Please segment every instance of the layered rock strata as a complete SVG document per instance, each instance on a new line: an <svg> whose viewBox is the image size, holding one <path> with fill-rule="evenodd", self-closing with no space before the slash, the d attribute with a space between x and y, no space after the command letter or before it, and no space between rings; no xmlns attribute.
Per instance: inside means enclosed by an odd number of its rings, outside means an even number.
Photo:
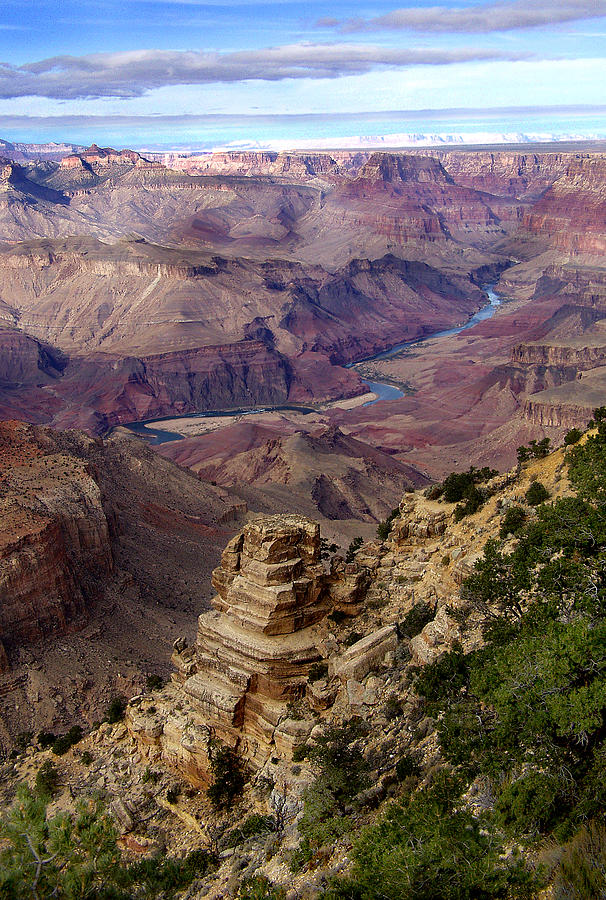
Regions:
<svg viewBox="0 0 606 900"><path fill-rule="evenodd" d="M17 422L2 422L0 426L0 515L3 527L0 532L0 669L7 667L8 658L3 652L66 630L71 622L84 614L98 595L113 566L109 525L104 509L101 489L86 463L56 446L43 430Z"/></svg>
<svg viewBox="0 0 606 900"><path fill-rule="evenodd" d="M279 743L282 752L297 740L288 727L287 703L304 695L310 665L320 658L320 635L316 627L330 609L328 582L321 562L319 525L299 516L267 516L253 520L227 546L220 565L213 574L213 584L217 592L212 609L199 617L197 638L194 648L177 641L173 658L177 670L170 690L164 693L170 708L159 712L141 697L130 704L127 720L129 729L141 744L154 747L160 756L196 784L209 781L211 748L215 739L233 748L254 767L261 767Z"/></svg>

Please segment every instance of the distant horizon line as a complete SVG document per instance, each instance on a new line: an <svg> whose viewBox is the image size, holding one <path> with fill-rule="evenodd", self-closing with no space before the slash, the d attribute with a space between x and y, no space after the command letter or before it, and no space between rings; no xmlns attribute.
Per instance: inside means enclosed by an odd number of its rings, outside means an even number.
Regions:
<svg viewBox="0 0 606 900"><path fill-rule="evenodd" d="M27 125L42 124L57 125L107 123L107 124L162 123L170 124L202 122L276 122L281 120L286 122L319 121L344 121L367 120L398 117L411 119L420 117L439 118L455 115L472 117L480 115L495 116L502 114L538 114L542 115L561 114L606 113L606 104L569 104L565 105L533 106L463 107L453 107L377 110L368 110L352 112L310 112L298 113L278 112L179 114L152 114L130 115L118 114L37 116L9 114L0 114L0 129Z"/></svg>

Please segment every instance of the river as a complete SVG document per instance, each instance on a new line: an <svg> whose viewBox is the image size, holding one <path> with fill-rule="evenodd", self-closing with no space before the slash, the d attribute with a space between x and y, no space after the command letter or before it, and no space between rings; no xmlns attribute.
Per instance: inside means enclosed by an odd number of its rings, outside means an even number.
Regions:
<svg viewBox="0 0 606 900"><path fill-rule="evenodd" d="M433 333L414 340L400 343L375 355L348 365L347 368L353 368L362 363L391 358L396 355L404 349L416 347L432 339L453 336L473 327L483 321L490 319L494 314L497 308L501 303L501 298L494 290L494 284L485 287L489 302L462 325L449 329ZM363 381L377 397L362 405L366 407L387 400L394 400L404 395L403 391L394 385L383 382L374 382L363 378Z"/></svg>
<svg viewBox="0 0 606 900"><path fill-rule="evenodd" d="M149 427L150 422L156 423L165 420L173 420L177 418L213 418L225 416L239 416L272 411L294 411L304 414L318 412L317 408L288 405L266 406L253 409L217 410L193 413L182 416L171 416L138 422L126 423L123 427L143 438L150 443L155 445L183 439L182 434ZM386 350L365 359L349 364L346 368L353 368L362 363L391 358L403 350L409 348L417 347L432 339L456 335L492 317L502 298L494 291L494 284L484 287L490 302L478 311L466 323L453 328L430 334L412 341L401 342ZM362 405L366 407L387 400L393 400L403 396L404 392L394 385L384 382L375 382L363 378L363 382L377 397Z"/></svg>

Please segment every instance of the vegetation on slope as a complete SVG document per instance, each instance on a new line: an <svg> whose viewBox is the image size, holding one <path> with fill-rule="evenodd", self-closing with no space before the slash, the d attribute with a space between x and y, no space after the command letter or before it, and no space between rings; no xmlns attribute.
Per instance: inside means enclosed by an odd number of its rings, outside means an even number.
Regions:
<svg viewBox="0 0 606 900"><path fill-rule="evenodd" d="M323 865L334 847L351 848L348 872L323 888L327 900L488 900L492 898L536 898L548 883L554 900L585 900L606 895L606 746L604 742L606 688L606 411L596 410L597 432L583 441L568 442L567 460L573 495L549 501L538 480L526 508L510 505L501 519L500 537L489 540L460 593L465 606L452 612L463 630L481 625L483 644L458 645L418 671L404 662L418 704L413 717L401 723L410 732L419 721L431 722L440 752L423 764L413 737L406 754L393 760L392 802L372 824L359 828L361 820L369 822L381 800L371 776L381 746L373 744L371 760L367 752L371 728L364 722L332 725L294 753L293 763L308 759L313 777L304 794L305 808L298 826L301 843L291 856L295 872ZM99 809L81 807L68 819L49 816L43 801L24 792L4 827L2 897L30 896L38 859L47 860L40 873L56 896L170 896L215 863L211 855L125 866L115 854L115 835ZM223 748L215 747L214 768L217 807L229 806L240 787L241 770ZM436 613L433 604L417 604L398 626L400 638L415 636ZM261 874L242 881L240 897L279 898L284 893ZM229 844L276 827L268 817L249 817ZM391 697L390 717L402 716L401 698ZM457 482L461 492L476 484L475 472ZM98 836L87 850L87 829ZM70 887L73 874L83 889ZM44 775L52 787L53 772Z"/></svg>
<svg viewBox="0 0 606 900"><path fill-rule="evenodd" d="M352 870L347 878L335 881L324 895L329 898L414 900L424 898L533 898L549 882L557 900L579 900L606 896L606 831L603 824L606 796L605 707L606 703L606 410L596 410L597 432L582 443L568 442L569 478L575 494L546 504L547 492L539 482L526 502L537 505L537 518L514 517L501 532L502 540L516 534L515 546L491 539L460 592L466 604L460 623L481 619L484 640L482 648L465 653L460 645L416 673L414 687L427 714L435 719L443 764L420 773L422 779L408 779L399 799L354 840Z"/></svg>

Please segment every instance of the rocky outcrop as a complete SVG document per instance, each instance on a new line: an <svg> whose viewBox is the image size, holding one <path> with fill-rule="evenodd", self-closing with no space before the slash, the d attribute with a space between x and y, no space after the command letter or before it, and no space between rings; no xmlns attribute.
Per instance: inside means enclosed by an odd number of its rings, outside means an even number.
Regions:
<svg viewBox="0 0 606 900"><path fill-rule="evenodd" d="M354 644L338 657L329 663L329 674L338 678L347 685L350 680L361 681L383 660L386 654L394 651L398 643L397 631L394 625L388 625L369 634Z"/></svg>
<svg viewBox="0 0 606 900"><path fill-rule="evenodd" d="M81 153L65 156L60 163L61 168L66 169L95 168L119 165L141 166L152 167L161 165L145 158L135 151L126 149L119 151L109 148L101 148L94 144Z"/></svg>
<svg viewBox="0 0 606 900"><path fill-rule="evenodd" d="M520 344L512 348L511 355L512 362L519 365L542 366L573 366L578 370L587 370L606 365L606 338L593 338L589 335L579 340L570 339L574 342L573 346L545 344L536 343Z"/></svg>
<svg viewBox="0 0 606 900"><path fill-rule="evenodd" d="M555 392L545 391L526 399L523 409L523 416L529 422L542 427L557 428L584 428L592 415L595 406L588 397L584 404L582 400L576 403L572 403L559 397Z"/></svg>
<svg viewBox="0 0 606 900"><path fill-rule="evenodd" d="M436 502L421 500L417 497L410 499L405 496L400 504L400 517L396 523L391 536L392 540L399 546L420 543L429 538L435 538L441 536L446 530L448 522L448 515Z"/></svg>
<svg viewBox="0 0 606 900"><path fill-rule="evenodd" d="M162 711L142 699L131 702L127 719L129 730L142 745L154 747L161 757L196 783L208 782L213 738L237 749L244 759L257 768L264 763L279 741L282 747L295 740L287 724L287 702L303 695L310 665L320 658L316 626L331 608L324 569L320 559L320 540L318 524L297 516L268 516L251 521L223 552L221 565L213 574L213 585L217 591L212 610L200 615L195 647L190 648L178 641L173 659L177 670L171 692L164 694Z"/></svg>
<svg viewBox="0 0 606 900"><path fill-rule="evenodd" d="M393 153L377 152L372 154L368 161L361 168L355 180L359 183L364 181L379 182L394 184L401 182L432 183L442 184L448 177L442 166L435 158Z"/></svg>
<svg viewBox="0 0 606 900"><path fill-rule="evenodd" d="M22 423L0 422L0 507L2 523L0 535L0 642L9 653L23 645L66 630L72 622L83 615L100 593L104 581L113 568L109 525L103 506L101 488L84 462L52 445L44 433Z"/></svg>

